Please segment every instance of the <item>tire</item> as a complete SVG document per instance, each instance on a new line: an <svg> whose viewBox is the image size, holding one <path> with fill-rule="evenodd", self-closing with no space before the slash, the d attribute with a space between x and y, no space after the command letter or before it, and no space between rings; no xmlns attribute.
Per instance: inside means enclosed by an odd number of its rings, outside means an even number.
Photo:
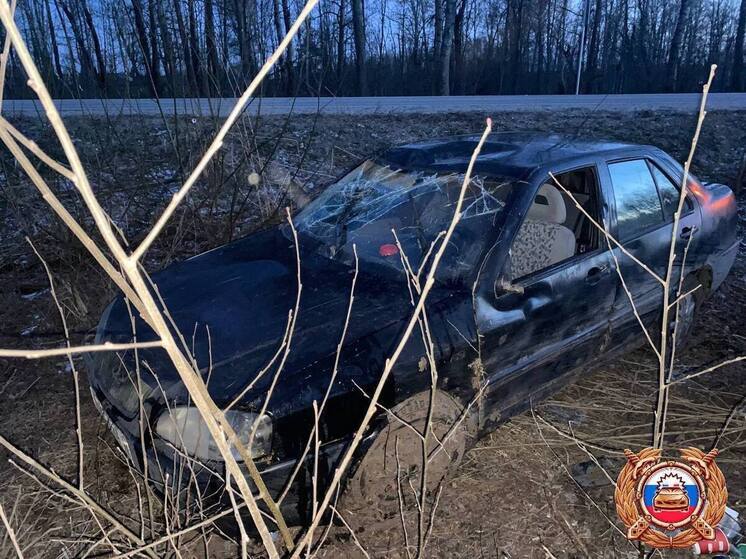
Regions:
<svg viewBox="0 0 746 559"><path fill-rule="evenodd" d="M391 410L402 421L388 417L384 426L372 442L348 482L341 500L340 509L346 520L358 534L372 531L380 534L385 531L388 539L392 544L392 530L401 531L403 511L409 525L416 516L417 504L413 489L419 494L423 468L423 450L422 439L413 432L413 428L422 433L426 425L431 392L427 391L409 398ZM438 390L435 395L428 449L432 458L428 463L426 484L427 492L426 505L432 506L446 478L460 463L470 440L470 421L468 417L460 421L464 409L454 399ZM438 440L442 441L449 431L451 432L441 447Z"/></svg>
<svg viewBox="0 0 746 559"><path fill-rule="evenodd" d="M669 348L675 343L675 351L677 356L685 349L690 339L697 312L705 298L705 287L696 274L690 274L684 281L682 285L681 293L686 295L678 302L678 313L675 305L669 313L669 323L668 327L669 337Z"/></svg>

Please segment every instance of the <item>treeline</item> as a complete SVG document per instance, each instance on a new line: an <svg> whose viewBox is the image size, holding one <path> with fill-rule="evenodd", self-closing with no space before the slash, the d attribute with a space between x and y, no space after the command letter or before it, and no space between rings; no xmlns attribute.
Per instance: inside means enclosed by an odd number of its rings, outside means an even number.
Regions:
<svg viewBox="0 0 746 559"><path fill-rule="evenodd" d="M746 0L322 0L263 87L263 96L325 95L546 94L575 92L580 63L580 92L594 93L678 92L699 90L711 62L719 65L715 90L744 91L746 77L744 67L744 33L746 26ZM16 19L55 97L177 97L234 96L244 87L290 26L302 6L300 0L19 0ZM15 56L10 61L7 97L19 98L31 96Z"/></svg>

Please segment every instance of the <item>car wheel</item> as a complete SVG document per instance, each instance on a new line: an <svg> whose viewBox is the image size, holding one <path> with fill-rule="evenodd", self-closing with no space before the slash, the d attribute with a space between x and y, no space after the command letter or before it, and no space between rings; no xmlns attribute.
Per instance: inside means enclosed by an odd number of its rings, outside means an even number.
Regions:
<svg viewBox="0 0 746 559"><path fill-rule="evenodd" d="M668 328L669 336L669 345L675 341L676 354L684 350L690 338L698 309L705 296L704 287L696 275L690 275L684 282L682 288L681 293L685 294L678 303L678 314L675 305L671 310L669 314L669 324Z"/></svg>
<svg viewBox="0 0 746 559"><path fill-rule="evenodd" d="M347 522L359 531L385 530L389 527L401 527L402 514L409 517L417 510L417 497L420 493L424 461L422 440L416 432L423 433L427 422L430 395L429 391L415 395L390 410L397 417L388 417L383 427L373 440L347 484L340 508ZM426 503L432 505L446 477L460 462L470 439L471 419L463 417L463 408L451 397L439 391L435 396L428 447L429 459L427 463L426 489L427 493Z"/></svg>

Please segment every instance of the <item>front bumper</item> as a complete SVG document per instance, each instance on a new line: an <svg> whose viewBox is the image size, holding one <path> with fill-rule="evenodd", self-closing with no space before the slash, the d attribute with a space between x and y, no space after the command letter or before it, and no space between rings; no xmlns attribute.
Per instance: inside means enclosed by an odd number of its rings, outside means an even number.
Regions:
<svg viewBox="0 0 746 559"><path fill-rule="evenodd" d="M138 417L129 420L121 415L98 390L92 387L91 393L96 407L104 419L126 458L144 477L147 472L148 482L162 495L167 493L170 501L178 495L180 507L190 509L202 508L201 513L214 512L231 507L231 502L224 485L224 466L222 462L208 462L200 463L178 451L151 433L149 428L141 435ZM297 460L288 460L266 464L257 464L262 478L272 497L277 501L286 493L279 505L287 525L304 525L310 518L312 507L314 456L311 451L286 490L291 477L297 466ZM349 441L345 440L321 445L317 464L319 484L316 489L319 494L325 490L341 455ZM256 488L245 467L242 463L241 468L262 511L269 512L259 500ZM245 526L251 532L253 527L245 507L242 513Z"/></svg>

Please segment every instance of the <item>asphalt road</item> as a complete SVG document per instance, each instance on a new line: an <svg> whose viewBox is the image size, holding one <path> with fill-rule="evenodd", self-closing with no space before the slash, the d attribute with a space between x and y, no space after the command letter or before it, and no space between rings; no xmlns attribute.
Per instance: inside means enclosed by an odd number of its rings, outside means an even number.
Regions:
<svg viewBox="0 0 746 559"><path fill-rule="evenodd" d="M605 95L469 96L431 97L376 97L268 98L252 100L247 111L271 115L281 115L293 112L299 114L312 114L319 111L326 114L369 114L479 112L488 115L495 112L575 109L626 112L642 110L663 110L696 112L701 96L696 94L639 94ZM154 99L112 99L58 100L57 105L63 116L90 115L94 116L145 115L174 114L227 116L234 104L236 99L162 99L159 105ZM746 93L711 93L708 98L707 110L746 110ZM3 113L12 116L33 116L41 114L38 102L26 100L5 100L2 107Z"/></svg>

